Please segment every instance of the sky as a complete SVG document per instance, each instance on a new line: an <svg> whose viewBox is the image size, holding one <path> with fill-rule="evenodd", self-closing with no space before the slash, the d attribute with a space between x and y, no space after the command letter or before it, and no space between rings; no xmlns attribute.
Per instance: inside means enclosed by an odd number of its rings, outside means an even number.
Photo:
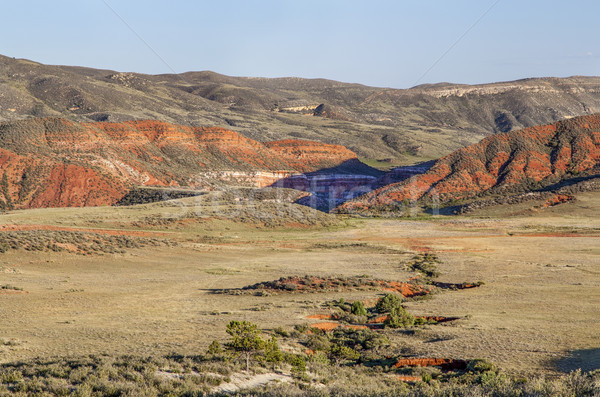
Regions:
<svg viewBox="0 0 600 397"><path fill-rule="evenodd" d="M340 0L262 0L162 0L3 0L2 5L3 20L0 26L0 55L29 59L48 64L71 65L154 74L208 70L232 76L324 78L381 87L406 88L420 84L446 82L472 84L497 82L533 77L584 75L600 75L600 1L594 0L372 0L368 1Z"/></svg>

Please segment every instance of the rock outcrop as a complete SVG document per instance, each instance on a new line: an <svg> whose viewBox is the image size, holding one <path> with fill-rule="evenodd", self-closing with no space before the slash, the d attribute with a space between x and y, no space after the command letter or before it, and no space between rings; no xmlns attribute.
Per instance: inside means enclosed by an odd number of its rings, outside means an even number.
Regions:
<svg viewBox="0 0 600 397"><path fill-rule="evenodd" d="M548 125L532 127L517 131L499 134L486 138L479 143L466 147L440 159L428 170L422 174L401 182L388 185L373 191L340 206L337 210L341 212L359 211L378 208L383 209L395 206L405 200L418 200L426 203L434 201L445 203L456 200L473 198L489 194L520 193L537 189L587 173L597 173L600 162L600 115L591 115L571 119Z"/></svg>
<svg viewBox="0 0 600 397"><path fill-rule="evenodd" d="M335 170L339 168L338 172L368 171L368 167L358 161L355 153L341 146L308 141L288 140L263 144L226 129L215 127L190 127L155 121L146 121L79 123L59 118L45 118L24 120L0 124L0 159L1 173L0 206L7 208L54 207L116 204L133 186L175 186L199 189L211 189L218 185L265 187L289 176L321 170Z"/></svg>

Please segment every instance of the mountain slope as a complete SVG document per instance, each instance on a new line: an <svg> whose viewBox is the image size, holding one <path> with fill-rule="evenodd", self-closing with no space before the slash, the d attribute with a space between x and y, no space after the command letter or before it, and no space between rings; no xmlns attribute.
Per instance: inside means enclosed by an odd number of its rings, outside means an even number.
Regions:
<svg viewBox="0 0 600 397"><path fill-rule="evenodd" d="M494 135L483 140L477 144L466 147L440 159L425 173L403 182L391 184L366 194L339 207L338 212L349 212L393 207L405 200L417 200L428 203L438 200L442 203L488 195L530 191L581 175L600 173L600 114L575 118L548 125L527 128L522 130Z"/></svg>
<svg viewBox="0 0 600 397"><path fill-rule="evenodd" d="M232 128L248 137L261 142L299 138L343 145L364 157L382 160L391 159L390 164L404 164L437 158L461 147L477 142L489 134L554 122L564 118L600 112L600 77L543 78L472 86L455 84L425 85L403 90L379 88L320 79L280 78L275 79L231 77L209 72L192 72L179 74L149 75L76 67L42 65L35 62L0 56L0 120L15 120L27 117L67 117L77 121L121 121L145 119L156 119L188 126L217 125Z"/></svg>
<svg viewBox="0 0 600 397"><path fill-rule="evenodd" d="M226 129L214 127L190 127L155 121L133 121L122 123L79 123L59 118L45 118L0 123L0 207L11 208L49 207L115 204L134 186L182 186L200 189L210 189L219 184L242 186L268 186L280 179L294 174L329 169L339 173L376 171L361 163L353 152L341 146L324 144L316 142L291 140L263 144Z"/></svg>

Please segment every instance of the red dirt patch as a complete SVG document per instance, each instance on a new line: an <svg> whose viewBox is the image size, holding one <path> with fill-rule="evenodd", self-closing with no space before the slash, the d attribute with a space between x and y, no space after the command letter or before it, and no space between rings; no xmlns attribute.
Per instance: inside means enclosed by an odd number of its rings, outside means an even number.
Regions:
<svg viewBox="0 0 600 397"><path fill-rule="evenodd" d="M411 376L397 376L396 378L397 380L409 383L415 383L421 381L422 379L421 377Z"/></svg>
<svg viewBox="0 0 600 397"><path fill-rule="evenodd" d="M399 359L393 366L394 368L415 367L426 367L435 366L440 368L445 371L462 370L466 369L468 362L465 360L448 359L436 358L409 358L407 359Z"/></svg>
<svg viewBox="0 0 600 397"><path fill-rule="evenodd" d="M460 317L453 317L433 316L415 316L416 319L423 319L427 321L434 321L438 323L441 323L453 321L460 319Z"/></svg>
<svg viewBox="0 0 600 397"><path fill-rule="evenodd" d="M385 322L385 321L389 319L389 315L382 315L377 317L376 317L368 321L369 324L381 324Z"/></svg>
<svg viewBox="0 0 600 397"><path fill-rule="evenodd" d="M330 331L335 329L340 326L341 326L341 324L333 322L323 322L319 323L311 324L311 328L315 328L324 331Z"/></svg>
<svg viewBox="0 0 600 397"><path fill-rule="evenodd" d="M382 286L382 290L391 292L395 292L399 293L404 297L411 297L425 295L430 292L424 288L424 286L409 283L397 282L389 282L381 281L380 284Z"/></svg>
<svg viewBox="0 0 600 397"><path fill-rule="evenodd" d="M366 329L370 328L366 325L346 325L345 327L352 329L358 330L361 329Z"/></svg>
<svg viewBox="0 0 600 397"><path fill-rule="evenodd" d="M323 331L328 332L338 328L345 328L358 330L365 329L369 329L369 326L365 325L352 325L342 324L334 322L321 322L319 323L311 324L310 326L311 328L315 328Z"/></svg>

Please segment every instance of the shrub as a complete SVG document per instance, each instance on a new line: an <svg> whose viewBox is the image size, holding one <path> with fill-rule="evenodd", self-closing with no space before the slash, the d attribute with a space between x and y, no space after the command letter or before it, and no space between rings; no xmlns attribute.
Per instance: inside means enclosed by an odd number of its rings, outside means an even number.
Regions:
<svg viewBox="0 0 600 397"><path fill-rule="evenodd" d="M377 301L375 308L380 313L386 313L391 312L393 308L401 307L402 299L398 294L389 293L384 296Z"/></svg>
<svg viewBox="0 0 600 397"><path fill-rule="evenodd" d="M309 335L306 345L309 349L317 351L326 351L330 349L331 343L328 337L324 334L318 334L312 333L314 334Z"/></svg>
<svg viewBox="0 0 600 397"><path fill-rule="evenodd" d="M472 360L468 363L467 370L471 372L477 373L481 373L490 371L493 372L497 372L497 368L494 364L487 360L483 359L474 359L476 360Z"/></svg>
<svg viewBox="0 0 600 397"><path fill-rule="evenodd" d="M9 244L5 243L0 243L0 253L4 253L8 251L11 247Z"/></svg>
<svg viewBox="0 0 600 397"><path fill-rule="evenodd" d="M300 355L295 354L291 354L286 357L286 361L292 366L291 371L291 376L297 379L303 379L306 374L306 363L304 358Z"/></svg>
<svg viewBox="0 0 600 397"><path fill-rule="evenodd" d="M337 313L334 315L334 319L338 321L342 321L351 324L363 324L368 321L368 317L365 315L361 316L359 315L355 315L349 312L344 312L342 313Z"/></svg>
<svg viewBox="0 0 600 397"><path fill-rule="evenodd" d="M290 336L289 332L284 329L284 328L280 326L276 328L273 331L275 334L280 336L286 338Z"/></svg>
<svg viewBox="0 0 600 397"><path fill-rule="evenodd" d="M432 380L433 379L431 374L426 372L421 375L421 380L425 383L430 383Z"/></svg>
<svg viewBox="0 0 600 397"><path fill-rule="evenodd" d="M367 311L364 305L361 301L354 301L351 308L351 313L357 316L365 316L367 315Z"/></svg>
<svg viewBox="0 0 600 397"><path fill-rule="evenodd" d="M10 284L6 284L4 285L0 285L0 289L9 290L19 291L23 291L23 288L21 287L17 287Z"/></svg>
<svg viewBox="0 0 600 397"><path fill-rule="evenodd" d="M360 355L357 351L347 346L338 344L335 344L331 346L329 353L330 358L334 360L338 364L342 361L355 361L359 359Z"/></svg>
<svg viewBox="0 0 600 397"><path fill-rule="evenodd" d="M385 320L384 325L391 328L404 328L408 327L413 326L415 322L415 318L402 307L396 307L391 310L388 319Z"/></svg>
<svg viewBox="0 0 600 397"><path fill-rule="evenodd" d="M265 344L264 359L267 363L271 363L273 365L273 369L275 369L276 365L280 363L284 360L284 355L280 350L275 336L272 336L270 340Z"/></svg>
<svg viewBox="0 0 600 397"><path fill-rule="evenodd" d="M375 348L379 346L389 345L389 341L386 336L368 329L353 329L343 328L341 329L336 329L333 333L331 341L333 344L342 345L356 349L362 350Z"/></svg>
<svg viewBox="0 0 600 397"><path fill-rule="evenodd" d="M223 350L220 343L218 341L214 340L213 340L209 346L207 350L207 354L212 355L218 355L223 353Z"/></svg>
<svg viewBox="0 0 600 397"><path fill-rule="evenodd" d="M408 266L410 270L417 271L421 273L428 278L434 278L439 277L440 274L438 270L436 265L440 262L436 255L430 253L426 253L420 255L414 256Z"/></svg>
<svg viewBox="0 0 600 397"><path fill-rule="evenodd" d="M437 321L433 319L428 319L421 317L415 318L414 325L418 325L433 324L437 324Z"/></svg>
<svg viewBox="0 0 600 397"><path fill-rule="evenodd" d="M22 381L23 377L21 372L16 370L13 371L4 373L0 376L0 383L13 383Z"/></svg>
<svg viewBox="0 0 600 397"><path fill-rule="evenodd" d="M321 351L315 351L315 353L308 356L308 362L315 364L320 364L325 366L330 365L330 362L326 353L327 352Z"/></svg>

